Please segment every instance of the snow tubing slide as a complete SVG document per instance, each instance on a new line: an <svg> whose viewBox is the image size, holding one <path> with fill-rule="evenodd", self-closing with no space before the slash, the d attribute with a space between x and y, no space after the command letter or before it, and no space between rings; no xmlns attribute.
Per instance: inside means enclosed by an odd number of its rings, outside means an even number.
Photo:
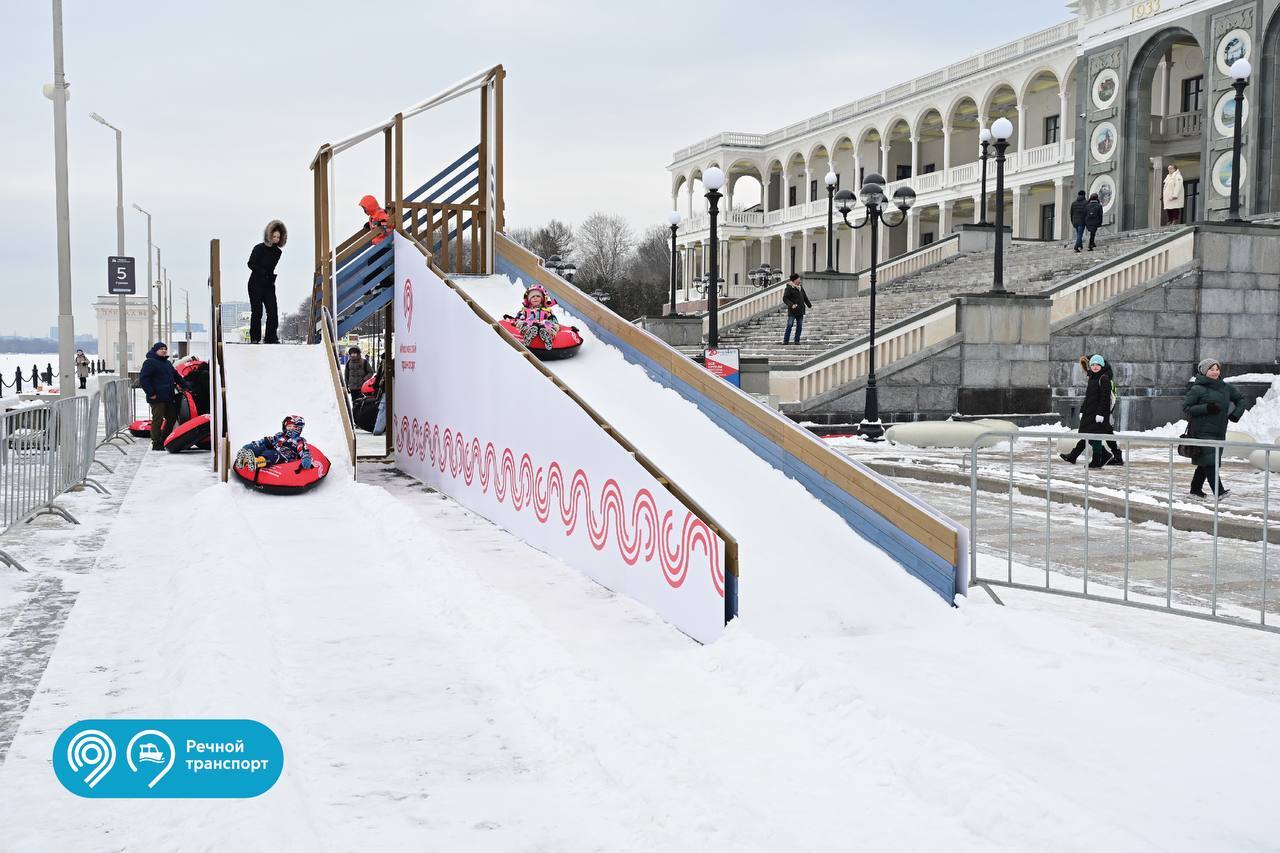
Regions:
<svg viewBox="0 0 1280 853"><path fill-rule="evenodd" d="M165 440L164 446L170 453L178 453L196 447L206 450L211 449L211 424L209 415L198 415L178 425Z"/></svg>
<svg viewBox="0 0 1280 853"><path fill-rule="evenodd" d="M553 342L552 348L548 350L540 338L535 337L528 347L529 351L542 360L554 360L570 358L576 355L583 341L578 329L570 326L561 326ZM521 335L512 319L505 315L500 324L517 339L521 340Z"/></svg>
<svg viewBox="0 0 1280 853"><path fill-rule="evenodd" d="M322 481L328 474L330 465L329 461L323 453L315 447L311 445L310 452L314 465L309 469L303 469L299 462L285 462L259 469L237 468L232 469L246 487L270 494L298 494L309 490Z"/></svg>

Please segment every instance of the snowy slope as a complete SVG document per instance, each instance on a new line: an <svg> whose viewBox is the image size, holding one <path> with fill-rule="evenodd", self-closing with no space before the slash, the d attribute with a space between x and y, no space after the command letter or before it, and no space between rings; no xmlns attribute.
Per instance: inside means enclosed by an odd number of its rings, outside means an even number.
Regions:
<svg viewBox="0 0 1280 853"><path fill-rule="evenodd" d="M306 420L304 437L323 452L337 469L351 471L342 419L346 415L339 408L329 371L326 349L320 345L271 345L225 344L229 441L233 452L242 445L279 431L284 417L290 414L301 414Z"/></svg>
<svg viewBox="0 0 1280 853"><path fill-rule="evenodd" d="M694 405L652 379L642 368L628 362L619 350L600 341L583 322L559 309L563 322L579 327L585 340L577 357L545 364L707 510L740 543L740 614L751 615L753 627L802 635L873 631L947 617L947 609L927 587L907 574L883 552L866 541L797 482L765 462L722 430ZM519 304L523 288L502 275L482 278L459 278L454 281L494 317L512 312Z"/></svg>

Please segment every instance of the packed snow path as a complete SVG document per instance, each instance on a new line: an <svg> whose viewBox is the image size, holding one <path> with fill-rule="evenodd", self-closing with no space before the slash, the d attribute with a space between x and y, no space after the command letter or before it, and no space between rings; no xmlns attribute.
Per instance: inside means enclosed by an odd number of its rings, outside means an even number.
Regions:
<svg viewBox="0 0 1280 853"><path fill-rule="evenodd" d="M807 637L750 614L768 610L761 601L714 645L699 647L657 618L384 466L362 475L376 485L335 478L300 498L278 498L211 481L203 455L147 454L91 574L74 576L78 597L0 771L1 847L16 850L123 849L764 850L803 849L1091 850L1266 849L1280 830L1267 775L1280 757L1280 743L1266 735L1280 711L1280 637L1085 603L1023 599L1001 609L982 596L911 629L853 624ZM58 733L75 719L102 717L250 717L270 725L285 743L285 774L269 793L251 801L89 801L72 796L56 783L48 757ZM815 588L810 609L815 625L840 607ZM174 519L172 539L155 533L163 519Z"/></svg>

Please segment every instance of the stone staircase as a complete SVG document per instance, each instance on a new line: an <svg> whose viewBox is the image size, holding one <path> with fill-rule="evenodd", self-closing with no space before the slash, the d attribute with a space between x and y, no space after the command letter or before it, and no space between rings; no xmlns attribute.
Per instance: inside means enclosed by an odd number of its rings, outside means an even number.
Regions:
<svg viewBox="0 0 1280 853"><path fill-rule="evenodd" d="M783 306L720 333L720 346L739 349L742 356L767 356L773 366L803 363L827 351L869 334L870 297L858 297L817 302L806 314L802 344L781 344L787 318ZM1147 230L1123 233L1100 241L1095 251L1075 253L1069 245L1058 242L1015 241L1005 248L1005 288L1016 292L1036 293L1137 249L1168 230ZM957 294L984 292L991 287L993 259L992 251L954 256L924 270L878 286L877 305L877 329L885 329L894 322L928 308Z"/></svg>

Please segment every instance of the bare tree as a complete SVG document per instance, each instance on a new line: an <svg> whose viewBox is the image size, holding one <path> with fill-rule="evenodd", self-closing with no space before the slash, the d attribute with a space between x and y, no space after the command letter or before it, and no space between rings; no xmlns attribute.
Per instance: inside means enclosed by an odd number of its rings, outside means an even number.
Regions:
<svg viewBox="0 0 1280 853"><path fill-rule="evenodd" d="M575 243L574 231L571 225L552 219L545 225L537 228L529 227L510 229L508 235L515 241L544 259L557 255L567 260L574 251Z"/></svg>
<svg viewBox="0 0 1280 853"><path fill-rule="evenodd" d="M622 216L597 212L588 217L578 229L578 275L583 283L589 286L601 286L620 281L626 275L629 258L634 246L635 239L629 226Z"/></svg>

